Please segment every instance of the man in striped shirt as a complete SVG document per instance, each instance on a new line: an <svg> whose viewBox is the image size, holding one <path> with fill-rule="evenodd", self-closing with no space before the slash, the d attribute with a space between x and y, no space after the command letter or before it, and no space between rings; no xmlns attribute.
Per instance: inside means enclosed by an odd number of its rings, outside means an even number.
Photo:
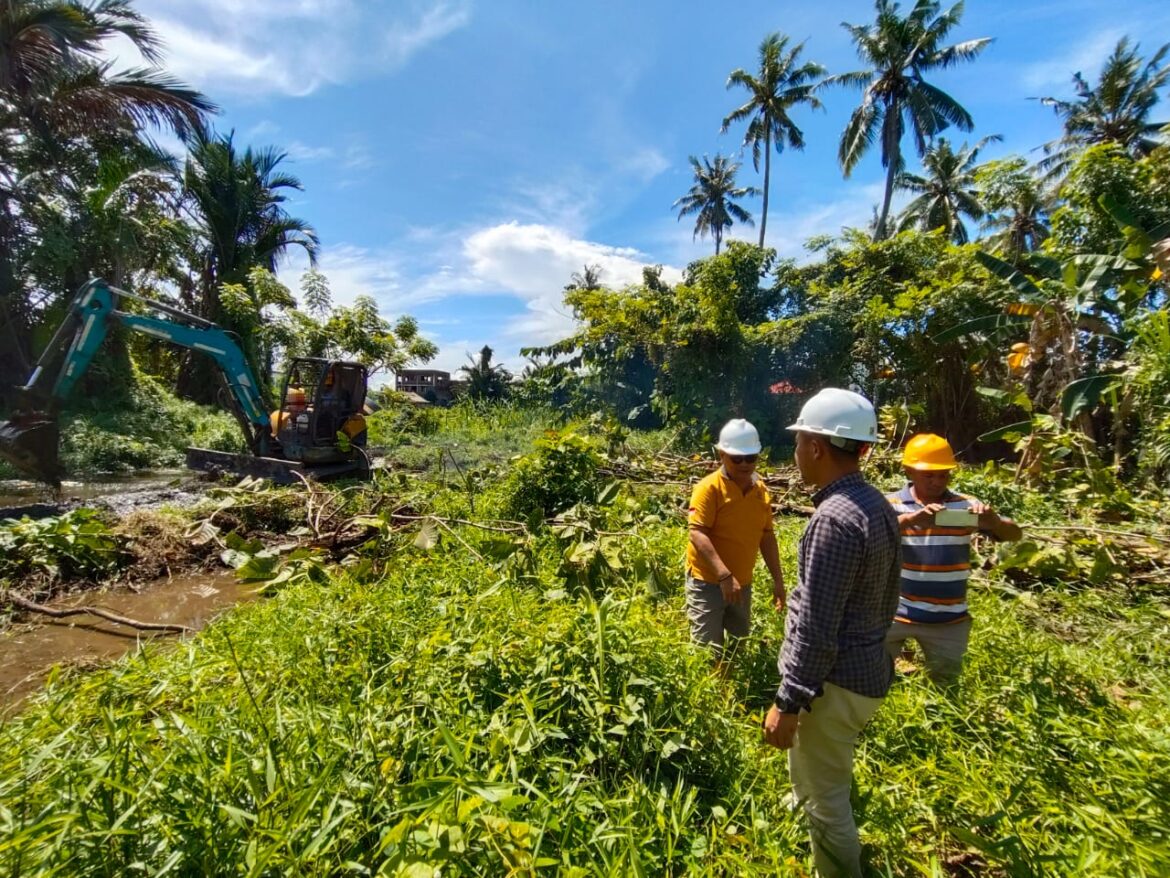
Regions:
<svg viewBox="0 0 1170 878"><path fill-rule="evenodd" d="M902 460L909 482L903 490L887 496L897 514L902 538L902 572L898 610L886 639L886 648L893 657L903 650L909 637L916 639L924 653L927 673L936 683L947 684L959 678L972 624L967 603L967 584L971 570L970 546L972 534L980 530L999 540L1014 541L1023 536L1018 525L976 500L950 491L948 482L957 464L948 441L934 434L917 434L906 444Z"/></svg>

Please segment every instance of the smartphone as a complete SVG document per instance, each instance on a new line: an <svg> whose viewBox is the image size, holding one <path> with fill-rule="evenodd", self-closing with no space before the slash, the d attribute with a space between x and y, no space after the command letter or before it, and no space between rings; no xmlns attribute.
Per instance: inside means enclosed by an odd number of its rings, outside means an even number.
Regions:
<svg viewBox="0 0 1170 878"><path fill-rule="evenodd" d="M934 514L935 525L946 527L977 527L979 518L977 514L967 509L943 509Z"/></svg>

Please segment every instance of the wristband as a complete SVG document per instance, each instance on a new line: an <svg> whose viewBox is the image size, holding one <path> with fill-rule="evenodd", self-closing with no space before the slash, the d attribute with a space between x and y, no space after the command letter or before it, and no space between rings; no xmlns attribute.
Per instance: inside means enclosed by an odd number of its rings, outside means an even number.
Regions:
<svg viewBox="0 0 1170 878"><path fill-rule="evenodd" d="M803 706L793 700L784 698L777 694L774 698L774 704L781 713L790 714L799 714L802 709L812 711L809 707Z"/></svg>

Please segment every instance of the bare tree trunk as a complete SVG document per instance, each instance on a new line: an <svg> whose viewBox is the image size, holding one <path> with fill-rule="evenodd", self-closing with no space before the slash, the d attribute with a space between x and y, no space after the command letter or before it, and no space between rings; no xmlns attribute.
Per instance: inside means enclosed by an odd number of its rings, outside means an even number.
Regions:
<svg viewBox="0 0 1170 878"><path fill-rule="evenodd" d="M874 240L879 242L888 238L887 225L894 183L896 175L897 162L896 157L891 157L887 171L882 209L879 216L877 228L875 229Z"/></svg>
<svg viewBox="0 0 1170 878"><path fill-rule="evenodd" d="M762 211L759 240L759 246L763 249L765 242L766 227L769 205L771 149L770 148L770 129L766 132L765 139L765 164Z"/></svg>

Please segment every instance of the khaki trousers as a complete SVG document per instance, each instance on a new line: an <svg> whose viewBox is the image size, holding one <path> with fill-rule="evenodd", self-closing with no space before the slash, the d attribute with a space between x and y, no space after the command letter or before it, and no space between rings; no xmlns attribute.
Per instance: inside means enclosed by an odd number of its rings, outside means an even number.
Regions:
<svg viewBox="0 0 1170 878"><path fill-rule="evenodd" d="M824 683L824 695L814 700L811 712L801 712L793 746L789 755L790 773L795 799L807 815L816 869L823 878L861 878L860 843L850 801L854 747L858 736L880 705L883 699L866 697L829 683Z"/></svg>

